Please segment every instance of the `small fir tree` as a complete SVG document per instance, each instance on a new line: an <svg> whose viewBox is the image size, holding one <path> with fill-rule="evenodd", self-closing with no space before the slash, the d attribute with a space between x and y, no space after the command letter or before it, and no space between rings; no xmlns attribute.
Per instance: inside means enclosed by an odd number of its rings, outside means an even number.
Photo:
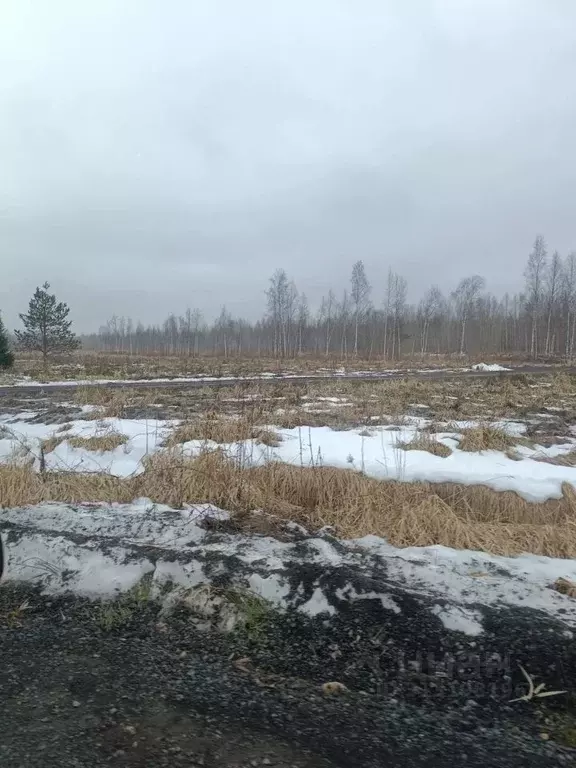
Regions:
<svg viewBox="0 0 576 768"><path fill-rule="evenodd" d="M10 349L8 336L0 313L0 369L8 369L12 367L14 362L14 356Z"/></svg>
<svg viewBox="0 0 576 768"><path fill-rule="evenodd" d="M46 282L42 287L37 288L30 301L27 314L21 314L20 317L24 325L24 330L15 332L19 345L23 349L31 351L41 351L45 365L50 354L56 352L64 353L73 351L81 345L80 341L71 330L71 322L68 317L70 311L68 305L62 302L57 302L56 296L48 292L50 285Z"/></svg>

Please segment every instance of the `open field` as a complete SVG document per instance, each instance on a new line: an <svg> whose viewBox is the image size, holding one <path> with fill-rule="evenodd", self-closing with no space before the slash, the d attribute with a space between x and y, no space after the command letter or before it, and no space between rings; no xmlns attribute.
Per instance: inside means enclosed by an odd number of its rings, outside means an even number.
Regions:
<svg viewBox="0 0 576 768"><path fill-rule="evenodd" d="M351 356L344 360L339 357L305 356L285 359L262 357L222 357L205 355L200 357L159 355L151 356L79 352L73 355L52 359L48 368L44 368L40 357L31 353L18 355L15 366L10 375L15 378L27 377L39 382L86 379L145 379L205 376L217 377L232 376L239 377L265 373L282 374L310 374L360 371L375 372L385 369L454 368L469 367L478 363L495 363L503 366L525 364L526 359L473 357L454 355L428 355L399 360L366 359Z"/></svg>
<svg viewBox="0 0 576 768"><path fill-rule="evenodd" d="M571 764L576 746L576 654L576 377L568 370L454 372L448 367L433 375L404 373L384 379L323 374L307 380L281 377L165 386L149 379L116 386L80 380L73 386L0 389L0 525L6 553L7 581L0 590L0 646L10 660L34 654L36 679L49 682L47 691L32 682L23 698L18 665L0 669L0 682L8 697L3 717L34 743L35 712L57 724L77 755L88 749L108 762L123 757L135 764L176 764L175 755L233 768L257 764L339 766L428 765L429 744L466 744L466 764L495 768ZM196 725L208 709L217 722L242 717L242 739L227 731L216 754L206 743L218 737L212 721ZM34 764L68 765L59 740L48 746L44 735ZM143 704L142 689L163 703L152 711ZM84 711L93 727L61 713ZM276 743L253 735L253 726L276 737ZM21 736L8 743L17 755Z"/></svg>
<svg viewBox="0 0 576 768"><path fill-rule="evenodd" d="M347 538L376 534L399 546L440 545L509 554L528 552L559 557L576 557L576 431L576 378L561 373L547 376L514 375L483 380L317 381L297 384L280 381L264 385L254 381L220 391L207 387L194 390L87 387L42 396L16 392L0 401L0 499L3 506L18 506L46 501L128 501L143 496L172 506L208 501L237 514L240 525L256 510L294 520L312 529L328 525Z"/></svg>

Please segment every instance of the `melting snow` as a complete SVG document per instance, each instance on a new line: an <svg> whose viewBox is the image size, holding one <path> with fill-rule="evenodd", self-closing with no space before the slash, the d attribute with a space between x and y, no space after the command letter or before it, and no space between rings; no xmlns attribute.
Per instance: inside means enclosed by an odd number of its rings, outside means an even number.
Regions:
<svg viewBox="0 0 576 768"><path fill-rule="evenodd" d="M527 555L511 558L494 556L481 552L461 551L439 546L398 549L374 535L333 545L329 539L308 538L304 552L301 543L280 542L270 537L220 534L216 539L198 524L207 517L226 518L228 513L206 504L177 510L142 499L132 504L44 504L33 507L0 510L0 523L16 527L17 535L6 538L7 579L37 581L45 591L55 593L70 590L94 597L111 595L131 588L147 574L160 589L167 581L185 589L211 584L220 572L204 568L204 562L225 564L231 555L246 565L248 589L281 607L289 606L295 595L300 597L299 609L312 616L335 614L336 610L317 581L305 603L302 588L286 579L286 563L332 567L340 565L361 568L370 577L374 572L375 560L385 559L386 571L384 583L397 584L415 596L431 598L431 610L447 628L473 635L482 632L482 617L477 606L515 605L538 609L562 620L571 627L576 627L576 601L549 588L559 576L576 582L576 561ZM384 608L396 614L401 610L390 590L359 592L348 582L334 591L338 600L380 600Z"/></svg>
<svg viewBox="0 0 576 768"><path fill-rule="evenodd" d="M561 497L563 482L576 486L576 467L556 465L536 460L543 457L553 458L570 452L576 448L576 438L567 438L565 444L552 446L517 446L514 460L498 450L474 453L459 451L459 431L477 422L463 421L445 425L446 429L433 437L454 451L447 457L436 456L426 451L407 451L399 447L399 443L410 443L429 421L421 417L408 417L405 425L393 429L380 426L362 430L336 431L326 427L306 427L278 430L283 440L278 447L263 446L254 441L226 444L219 447L242 465L253 466L276 460L303 467L324 465L359 470L374 478L403 481L452 482L468 485L483 484L497 491L515 491L526 500L535 502ZM107 472L119 477L128 477L143 471L143 458L162 449L163 442L177 422L156 420L136 420L112 418L72 421L66 433L59 432L61 425L35 424L25 420L35 416L32 412L16 418L0 416L0 461L32 461L37 469L40 465L42 442L54 436L65 439L43 458L46 469L85 472ZM111 433L125 434L129 441L113 450L98 452L71 446L66 438L72 436L88 437L103 436ZM209 441L191 441L181 446L185 455L195 455L200 451L219 446ZM527 427L521 422L501 421L494 423L514 437L522 437Z"/></svg>
<svg viewBox="0 0 576 768"><path fill-rule="evenodd" d="M510 371L513 369L496 364L479 363L472 366L471 370L476 371Z"/></svg>

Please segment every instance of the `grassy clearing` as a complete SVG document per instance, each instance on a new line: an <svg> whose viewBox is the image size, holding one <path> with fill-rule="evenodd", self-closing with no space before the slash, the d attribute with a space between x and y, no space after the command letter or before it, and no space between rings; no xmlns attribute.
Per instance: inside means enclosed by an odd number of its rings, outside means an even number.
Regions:
<svg viewBox="0 0 576 768"><path fill-rule="evenodd" d="M414 450L425 451L440 457L447 457L451 455L453 451L447 446L437 440L430 434L425 432L420 432L409 442L398 442L397 446L404 450Z"/></svg>
<svg viewBox="0 0 576 768"><path fill-rule="evenodd" d="M304 468L277 463L255 468L243 468L217 451L206 452L193 459L184 458L176 452L166 452L149 457L143 474L123 480L104 474L45 473L42 477L29 467L0 466L0 498L5 506L13 507L53 500L68 502L97 501L129 502L136 497L147 496L155 502L177 506L187 503L210 502L236 513L239 524L250 511L256 509L299 522L313 531L326 524L333 526L341 537L352 538L373 534L383 536L396 546L421 546L437 544L453 547L483 550L505 555L527 552L558 557L576 557L576 494L570 486L565 486L562 498L541 503L528 503L513 492L496 492L486 487L451 484L407 483L374 480L356 471L326 467Z"/></svg>
<svg viewBox="0 0 576 768"><path fill-rule="evenodd" d="M251 382L223 389L200 388L193 391L175 389L113 389L102 387L82 387L73 395L77 405L97 405L98 411L82 415L86 419L97 419L105 416L139 418L143 415L194 422L215 411L220 417L233 416L260 424L274 424L284 429L305 426L328 426L338 429L354 428L380 424L403 424L409 415L423 415L437 422L450 423L461 420L488 421L507 418L522 419L528 415L549 412L553 423L576 424L576 378L562 374L530 378L522 373L512 377L481 379L440 380L412 378L388 381L347 381L328 379L302 383L278 380L267 384Z"/></svg>
<svg viewBox="0 0 576 768"><path fill-rule="evenodd" d="M214 414L208 414L203 418L195 421L182 424L173 431L165 443L167 447L171 447L194 440L201 441L211 441L221 444L251 440L272 447L280 445L281 437L273 431L256 426L250 418L224 418Z"/></svg>
<svg viewBox="0 0 576 768"><path fill-rule="evenodd" d="M481 426L461 430L463 451L500 450L514 457L514 446L527 443L526 438L515 438L489 423L500 418L524 418L550 409L537 424L534 440L538 444L541 435L570 435L570 425L576 422L576 379L567 375L533 378L521 377L450 381L418 380L349 382L335 380L296 385L281 381L268 386L254 383L221 390L199 389L193 392L174 390L114 390L99 388L78 390L76 403L99 405L98 417L132 415L151 404L163 414L158 417L185 420L169 439L167 450L148 458L143 474L122 481L107 474L35 473L28 467L0 467L0 502L9 507L55 500L68 502L97 501L129 502L142 495L176 507L185 503L210 502L234 512L239 526L248 525L248 513L255 509L300 522L310 529L331 524L341 536L352 538L372 533L383 536L397 546L441 544L513 555L524 551L553 556L576 557L576 504L574 491L567 485L561 499L540 504L528 503L513 493L495 492L483 486L386 482L370 479L358 472L326 467L304 468L275 463L256 468L241 467L217 451L207 451L193 459L185 459L177 446L188 440L226 443L252 439L274 446L279 436L258 424L288 427L323 425L340 428L401 424L409 414L422 414L422 404L431 406L425 413L434 425L399 448L445 454L451 450L434 440L433 429L445 431L459 419L482 420ZM105 434L82 446L92 450L110 450ZM576 466L576 456L571 454L546 461Z"/></svg>
<svg viewBox="0 0 576 768"><path fill-rule="evenodd" d="M126 435L111 431L105 434L88 437L75 436L68 438L69 445L74 448L82 448L91 451L101 452L114 450L118 447L127 443L129 438Z"/></svg>

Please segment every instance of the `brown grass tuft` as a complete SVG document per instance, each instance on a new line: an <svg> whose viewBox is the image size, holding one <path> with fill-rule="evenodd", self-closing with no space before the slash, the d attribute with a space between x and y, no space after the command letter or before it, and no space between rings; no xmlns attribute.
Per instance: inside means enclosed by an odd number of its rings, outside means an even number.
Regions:
<svg viewBox="0 0 576 768"><path fill-rule="evenodd" d="M105 434L88 437L75 436L68 438L68 444L75 448L83 448L90 451L111 451L122 445L126 444L129 436L112 431Z"/></svg>
<svg viewBox="0 0 576 768"><path fill-rule="evenodd" d="M251 418L224 418L212 413L199 420L185 423L176 428L166 441L165 446L172 447L192 440L205 441L209 440L221 444L252 440L274 448L280 444L281 438L278 434L270 430L255 426Z"/></svg>
<svg viewBox="0 0 576 768"><path fill-rule="evenodd" d="M554 590L573 598L576 598L576 583L566 578L560 577L554 582L551 586Z"/></svg>
<svg viewBox="0 0 576 768"><path fill-rule="evenodd" d="M141 404L143 399L138 390L133 390L126 388L109 388L94 386L86 386L77 388L74 394L74 402L78 405L93 405L99 407L100 410L85 414L84 420L98 419L104 416L109 417L120 418L124 416L127 407L133 402L135 395L139 395L138 398Z"/></svg>
<svg viewBox="0 0 576 768"><path fill-rule="evenodd" d="M58 435L54 435L47 439L42 442L41 447L44 454L47 454L52 452L63 442L68 438L65 434L60 434Z"/></svg>
<svg viewBox="0 0 576 768"><path fill-rule="evenodd" d="M562 455L554 456L556 457L540 456L535 456L534 460L555 465L569 467L576 467L576 450Z"/></svg>
<svg viewBox="0 0 576 768"><path fill-rule="evenodd" d="M486 424L459 430L461 436L459 447L462 451L476 452L490 450L505 451L520 442L520 440L511 436L503 429L490 425Z"/></svg>
<svg viewBox="0 0 576 768"><path fill-rule="evenodd" d="M443 457L447 457L451 455L453 451L447 446L432 437L431 434L425 432L421 432L414 437L410 442L397 442L398 447L404 450L414 450L425 451L437 456Z"/></svg>

